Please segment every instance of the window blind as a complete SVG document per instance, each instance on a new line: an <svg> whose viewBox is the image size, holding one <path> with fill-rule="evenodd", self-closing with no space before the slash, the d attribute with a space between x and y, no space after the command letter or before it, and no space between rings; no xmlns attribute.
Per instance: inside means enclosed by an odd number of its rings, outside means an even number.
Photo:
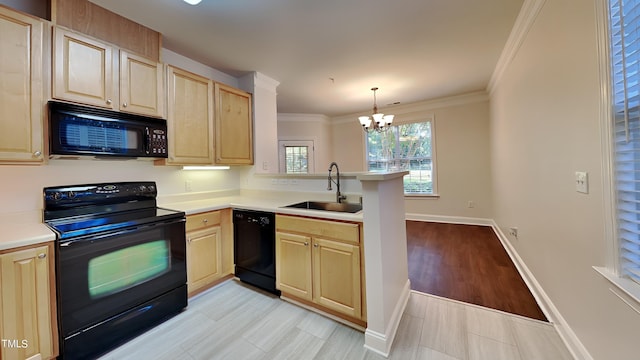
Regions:
<svg viewBox="0 0 640 360"><path fill-rule="evenodd" d="M612 59L614 142L615 172L617 199L617 214L619 245L619 271L620 275L640 283L640 87L640 0L610 0L611 52Z"/></svg>

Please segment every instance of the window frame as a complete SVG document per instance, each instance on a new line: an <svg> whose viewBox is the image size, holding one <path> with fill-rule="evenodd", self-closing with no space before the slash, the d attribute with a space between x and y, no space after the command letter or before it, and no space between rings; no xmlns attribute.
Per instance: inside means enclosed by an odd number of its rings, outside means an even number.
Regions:
<svg viewBox="0 0 640 360"><path fill-rule="evenodd" d="M404 192L405 198L438 198L439 196L437 190L437 166L436 161L437 157L436 150L436 122L433 114L415 114L415 113L408 117L396 114L392 126L394 127L416 123L430 122L431 131L431 161L432 183L432 193L410 193ZM364 155L364 168L369 172L369 150L368 133L363 131Z"/></svg>
<svg viewBox="0 0 640 360"><path fill-rule="evenodd" d="M307 147L307 174L315 174L315 165L314 140L279 140L278 143L279 167L279 173L283 174L296 175L306 174L304 173L288 173L286 167L286 147Z"/></svg>
<svg viewBox="0 0 640 360"><path fill-rule="evenodd" d="M610 288L611 292L637 311L640 304L640 284L621 275L620 250L621 242L618 232L617 191L616 184L615 114L613 98L614 91L613 86L611 40L612 36L610 18L610 0L596 0L596 9L597 43L599 63L599 76L601 81L600 92L600 118L602 162L602 167L604 227L605 242L609 245L606 248L606 263L601 266L593 266L593 269L615 286Z"/></svg>

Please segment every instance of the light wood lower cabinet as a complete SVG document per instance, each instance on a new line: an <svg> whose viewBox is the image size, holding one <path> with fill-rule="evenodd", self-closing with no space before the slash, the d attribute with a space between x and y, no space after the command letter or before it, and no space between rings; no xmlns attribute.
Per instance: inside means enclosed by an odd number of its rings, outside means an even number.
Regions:
<svg viewBox="0 0 640 360"><path fill-rule="evenodd" d="M361 224L340 222L281 215L276 215L276 279L277 287L285 296L289 295L297 299L309 302L319 309L335 314L342 314L351 319L366 320L364 309L364 276L362 268L360 239L361 233Z"/></svg>
<svg viewBox="0 0 640 360"><path fill-rule="evenodd" d="M55 304L53 244L7 252L0 255L0 337L3 342L0 351L0 359L47 359L54 358L58 355L57 336L57 328Z"/></svg>
<svg viewBox="0 0 640 360"><path fill-rule="evenodd" d="M302 299L312 301L312 277L311 236L298 235L282 232L277 232L276 237L276 279L278 287L281 291L294 295Z"/></svg>
<svg viewBox="0 0 640 360"><path fill-rule="evenodd" d="M187 251L187 278L188 292L190 296L194 295L216 284L220 280L233 272L233 240L230 234L231 228L231 222L230 209L203 213L188 216L186 225Z"/></svg>
<svg viewBox="0 0 640 360"><path fill-rule="evenodd" d="M321 305L331 309L357 318L361 318L361 283L360 250L359 246L352 245L320 238L313 238L313 285L314 301Z"/></svg>

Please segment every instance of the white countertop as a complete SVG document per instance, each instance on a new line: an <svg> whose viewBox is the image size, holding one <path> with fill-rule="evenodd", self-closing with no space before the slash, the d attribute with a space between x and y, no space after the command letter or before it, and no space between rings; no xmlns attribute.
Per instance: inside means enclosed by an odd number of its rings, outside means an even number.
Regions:
<svg viewBox="0 0 640 360"><path fill-rule="evenodd" d="M56 236L47 226L43 224L41 219L42 213L41 211L5 214L0 214L0 225L2 233L2 237L0 237L0 251L19 247L43 243L55 240Z"/></svg>
<svg viewBox="0 0 640 360"><path fill-rule="evenodd" d="M214 197L196 200L159 202L158 206L175 210L184 211L187 215L227 208L237 208L286 214L358 222L362 222L362 211L354 214L346 213L289 208L282 207L298 202L309 200L323 200L304 193L287 193L281 192L276 196L265 194L267 196L236 196ZM0 240L0 251L10 249L54 241L56 236L41 220L41 210L32 212L20 213L0 214L0 226L2 230L2 236Z"/></svg>
<svg viewBox="0 0 640 360"><path fill-rule="evenodd" d="M176 202L160 203L158 206L175 210L183 211L188 215L203 212L217 210L227 208L235 208L251 210L271 212L282 214L294 215L359 222L362 222L362 211L355 213L348 213L290 208L285 208L284 206L303 201L310 200L320 200L307 197L300 199L300 194L293 194L290 196L282 196L277 198L246 196L238 196L222 197L180 202Z"/></svg>

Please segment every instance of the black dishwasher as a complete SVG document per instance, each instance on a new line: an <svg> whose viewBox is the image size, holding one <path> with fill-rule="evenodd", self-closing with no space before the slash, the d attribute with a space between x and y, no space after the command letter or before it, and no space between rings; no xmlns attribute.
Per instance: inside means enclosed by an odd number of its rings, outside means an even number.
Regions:
<svg viewBox="0 0 640 360"><path fill-rule="evenodd" d="M274 213L237 209L233 209L235 275L242 281L278 295L280 291L276 290L275 271L275 217Z"/></svg>

